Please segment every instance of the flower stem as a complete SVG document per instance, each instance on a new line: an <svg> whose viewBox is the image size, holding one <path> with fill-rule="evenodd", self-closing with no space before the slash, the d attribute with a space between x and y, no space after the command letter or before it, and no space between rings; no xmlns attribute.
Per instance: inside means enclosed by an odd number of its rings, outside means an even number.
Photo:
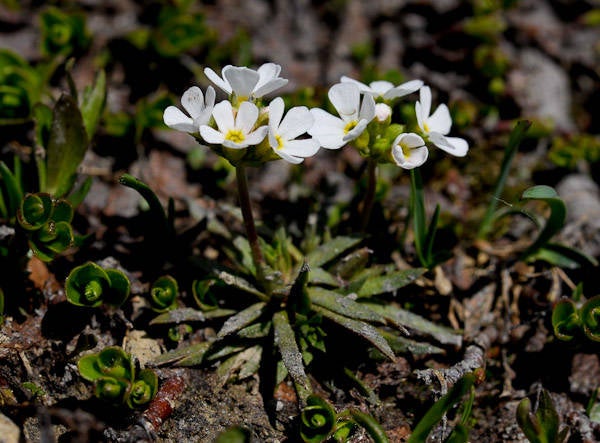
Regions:
<svg viewBox="0 0 600 443"><path fill-rule="evenodd" d="M365 197L363 204L361 220L361 231L365 231L369 223L371 215L375 200L376 187L376 183L377 165L375 160L369 158L368 163L368 176L367 189Z"/></svg>
<svg viewBox="0 0 600 443"><path fill-rule="evenodd" d="M244 166L236 166L236 176L238 188L238 194L240 206L248 239L250 246L253 260L256 270L256 276L262 283L263 277L263 269L264 259L260 247L251 207L246 172Z"/></svg>

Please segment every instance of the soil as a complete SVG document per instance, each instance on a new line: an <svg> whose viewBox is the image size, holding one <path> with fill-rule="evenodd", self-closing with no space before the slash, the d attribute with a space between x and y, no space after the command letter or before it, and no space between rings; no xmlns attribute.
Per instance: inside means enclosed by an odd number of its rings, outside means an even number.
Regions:
<svg viewBox="0 0 600 443"><path fill-rule="evenodd" d="M510 129L517 118L528 118L539 124L541 135L525 140L510 175L503 200L515 202L522 191L533 184L554 185L568 206L567 222L557 240L600 259L598 163L582 161L573 169L559 168L547 159L554 137L599 132L597 104L600 87L600 27L583 23L584 14L600 7L595 0L523 0L500 14L506 29L494 38L469 34L467 20L482 1L435 0L361 1L216 0L197 4L221 44L244 31L252 65L275 61L289 81L284 94L311 87L318 98L343 75L357 78L395 70L407 79L420 78L433 89L436 103L449 103L455 115L462 109L467 123L456 122L452 133L468 139L472 150L464 160L437 155L423 167L429 215L438 203L442 212L440 243L453 252L451 258L389 298L435 322L455 329L460 341L448 344L430 337L423 341L442 348L443 354L402 353L395 360L349 357L348 368L378 397L376 402L350 383L320 376L328 371L320 369L310 378L314 388L340 411L352 406L375 416L392 442L405 442L421 416L463 373L477 369L478 377L469 442L527 442L516 421L516 406L526 395L535 400L542 388L550 392L562 425L570 427L569 442L600 442L600 422L591 421L586 409L600 378L598 344L585 339L565 343L555 338L550 320L553 305L581 282L595 296L597 266L565 271L541 262L518 262L518 251L531 242L536 232L527 221L516 218L487 242L475 241L475 232L492 192ZM145 129L139 139L116 139L101 129L81 169L94 178L92 189L76 214L75 229L89 237L84 247L72 250L48 264L29 256L19 282L3 270L0 283L8 300L0 334L0 441L5 442L211 442L228 427L244 425L255 442L298 442L298 399L290 381L281 383L272 395L259 376L224 384L215 367L156 367L160 382L158 397L146 411L119 410L94 398L91 385L79 376L76 364L82 352L121 345L144 365L168 349L213 338L218 324L198 325L178 344L169 341L159 327L142 328L148 321L144 296L153 275L172 272L182 281L182 304L194 303L190 286L199 271L181 261L156 270L151 250L143 248L144 227L148 220L136 193L118 184L118 177L126 171L148 182L166 206L168 198L174 198L179 233L203 220L242 234L243 226L236 212L236 184L215 155L205 150L198 168L191 165L197 144L191 137L157 125ZM208 86L208 79L195 75L184 58L162 67L124 58L123 37L145 23L160 1L83 0L54 3L67 10L83 10L93 39L92 47L78 58L72 75L79 88L92 82L104 50L114 51L108 67L108 111L137 113L136 100L167 90L176 98L191 85ZM312 210L340 209L340 233L350 233L363 184L364 161L352 147L334 152L321 152L298 168L277 161L249 171L251 195L261 234L279 225L300 234ZM375 207L367 241L373 263L394 262L399 268L418 265L410 235L404 237L409 189L408 175L392 168L381 168L387 188ZM66 303L63 283L70 269L91 259L122 269L132 281L132 298L122 310L82 309ZM44 2L23 1L16 10L0 5L0 47L11 49L33 63L40 61L38 18ZM476 60L477 47L491 42L508 57L503 94L490 93L491 78ZM226 264L219 237L206 229L188 244L186 254ZM24 131L7 131L0 139L3 160L31 141L31 126ZM243 63L244 47L238 47L229 63ZM361 429L352 436L351 442L371 441ZM204 51L186 55L202 67ZM56 93L67 88L63 78L52 83ZM13 234L0 220L0 238ZM431 440L442 441L443 429L439 428Z"/></svg>

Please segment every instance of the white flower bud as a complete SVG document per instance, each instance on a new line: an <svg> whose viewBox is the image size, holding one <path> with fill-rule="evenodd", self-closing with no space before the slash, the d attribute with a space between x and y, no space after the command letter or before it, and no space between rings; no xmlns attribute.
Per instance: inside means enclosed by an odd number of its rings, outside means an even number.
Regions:
<svg viewBox="0 0 600 443"><path fill-rule="evenodd" d="M390 106L384 103L377 103L375 106L375 116L378 122L383 123L387 121L387 120L391 118L392 110Z"/></svg>

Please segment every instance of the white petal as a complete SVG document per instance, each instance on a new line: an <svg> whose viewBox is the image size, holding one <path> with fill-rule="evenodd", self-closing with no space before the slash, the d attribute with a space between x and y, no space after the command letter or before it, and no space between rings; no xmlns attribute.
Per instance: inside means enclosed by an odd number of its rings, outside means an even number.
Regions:
<svg viewBox="0 0 600 443"><path fill-rule="evenodd" d="M314 122L314 117L307 108L303 106L299 106L290 109L285 116L279 127L279 135L287 140L295 139L302 134L306 133L312 126Z"/></svg>
<svg viewBox="0 0 600 443"><path fill-rule="evenodd" d="M252 93L252 97L259 98L272 92L284 86L288 83L288 80L283 78L276 78L269 81L265 84L259 87L255 87L254 91Z"/></svg>
<svg viewBox="0 0 600 443"><path fill-rule="evenodd" d="M357 124L353 129L349 131L343 136L343 140L344 142L348 142L357 138L365 129L369 122L368 120L362 119Z"/></svg>
<svg viewBox="0 0 600 443"><path fill-rule="evenodd" d="M383 81L379 80L381 81L375 81L370 83L370 87L373 91L375 96L382 96L393 87L393 84L387 81Z"/></svg>
<svg viewBox="0 0 600 443"><path fill-rule="evenodd" d="M422 109L421 115L425 118L422 119L425 120L429 117L430 113L431 105L431 91L428 86L424 86L420 88L420 101Z"/></svg>
<svg viewBox="0 0 600 443"><path fill-rule="evenodd" d="M457 137L445 137L448 141L454 148L453 155L458 157L462 157L466 155L469 149L467 141L461 138Z"/></svg>
<svg viewBox="0 0 600 443"><path fill-rule="evenodd" d="M225 100L215 105L212 114L215 120L215 122L220 132L224 134L230 129L234 128L234 121L233 110L232 106L230 102Z"/></svg>
<svg viewBox="0 0 600 443"><path fill-rule="evenodd" d="M451 117L448 109L445 104L440 104L437 108L433 114L428 118L427 123L430 132L435 132L440 133L444 135L449 134L452 123Z"/></svg>
<svg viewBox="0 0 600 443"><path fill-rule="evenodd" d="M206 91L205 98L205 107L210 108L214 107L215 103L216 92L212 86L209 86Z"/></svg>
<svg viewBox="0 0 600 443"><path fill-rule="evenodd" d="M284 101L280 96L271 101L268 107L269 119L269 126L273 132L277 132L283 116L284 110Z"/></svg>
<svg viewBox="0 0 600 443"><path fill-rule="evenodd" d="M344 83L350 83L356 85L361 93L373 93L374 91L367 85L359 81L358 81L346 76L342 76L341 78L341 82Z"/></svg>
<svg viewBox="0 0 600 443"><path fill-rule="evenodd" d="M229 83L233 91L237 96L249 98L259 79L259 74L255 71L246 67L233 67L223 72L223 76Z"/></svg>
<svg viewBox="0 0 600 443"><path fill-rule="evenodd" d="M256 145L262 142L267 134L268 130L268 126L261 126L251 133L247 135L245 140L243 141L248 145Z"/></svg>
<svg viewBox="0 0 600 443"><path fill-rule="evenodd" d="M384 94L384 99L388 100L391 99L402 97L406 95L410 94L418 90L423 86L423 82L420 80L411 80L389 90Z"/></svg>
<svg viewBox="0 0 600 443"><path fill-rule="evenodd" d="M184 108L192 118L192 119L196 119L202 112L204 108L204 97L202 92L199 87L193 86L185 91L181 99L181 103Z"/></svg>
<svg viewBox="0 0 600 443"><path fill-rule="evenodd" d="M424 124L427 120L427 116L423 114L423 109L420 102L416 100L415 107L415 112L417 120L418 125L421 130L422 131L426 133L425 129Z"/></svg>
<svg viewBox="0 0 600 443"><path fill-rule="evenodd" d="M465 140L454 137L450 138L435 132L429 133L429 140L439 148L443 150L452 155L460 157L466 155L468 148L468 146ZM457 139L462 141L457 142Z"/></svg>
<svg viewBox="0 0 600 443"><path fill-rule="evenodd" d="M242 143L237 143L227 139L224 139L222 143L223 146L228 148L235 149L241 149L245 148L249 145L245 139Z"/></svg>
<svg viewBox="0 0 600 443"><path fill-rule="evenodd" d="M208 67L203 70L208 79L212 82L218 87L224 91L229 94L233 93L231 87L228 82L223 79L216 74L217 73ZM224 70L231 65L229 65L222 69Z"/></svg>
<svg viewBox="0 0 600 443"><path fill-rule="evenodd" d="M418 135L414 133L404 133L397 137L393 144L399 144L405 147L412 149L419 147L426 145L425 144L424 140Z"/></svg>
<svg viewBox="0 0 600 443"><path fill-rule="evenodd" d="M281 158L290 163L294 164L298 164L303 162L303 158L295 157L288 154L282 150L275 150L275 153L281 157Z"/></svg>
<svg viewBox="0 0 600 443"><path fill-rule="evenodd" d="M174 106L170 106L165 109L163 116L163 120L165 124L171 128L181 131L192 133L198 132L198 127L194 125L194 121L189 117L184 114L181 110Z"/></svg>
<svg viewBox="0 0 600 443"><path fill-rule="evenodd" d="M269 145L275 150L279 147L279 140L277 139L277 135L273 130L269 129L268 134Z"/></svg>
<svg viewBox="0 0 600 443"><path fill-rule="evenodd" d="M323 148L330 149L340 149L345 143L343 140L345 123L344 121L319 108L314 108L310 110L315 120L312 126L307 132L316 139Z"/></svg>
<svg viewBox="0 0 600 443"><path fill-rule="evenodd" d="M375 117L375 103L374 98L370 95L364 95L358 118L366 120L369 122Z"/></svg>
<svg viewBox="0 0 600 443"><path fill-rule="evenodd" d="M223 133L217 131L211 127L206 125L200 126L200 134L204 141L210 144L223 144L225 138Z"/></svg>
<svg viewBox="0 0 600 443"><path fill-rule="evenodd" d="M328 93L328 97L342 119L346 120L355 120L357 119L360 102L360 92L357 86L351 83L338 83L331 87Z"/></svg>
<svg viewBox="0 0 600 443"><path fill-rule="evenodd" d="M315 155L318 151L320 147L319 142L311 138L308 139L292 140L286 142L284 146L280 151L282 151L288 154L299 157L309 157Z"/></svg>
<svg viewBox="0 0 600 443"><path fill-rule="evenodd" d="M256 123L259 113L257 106L250 102L245 101L240 104L237 114L236 118L235 127L242 130L246 134L250 132Z"/></svg>

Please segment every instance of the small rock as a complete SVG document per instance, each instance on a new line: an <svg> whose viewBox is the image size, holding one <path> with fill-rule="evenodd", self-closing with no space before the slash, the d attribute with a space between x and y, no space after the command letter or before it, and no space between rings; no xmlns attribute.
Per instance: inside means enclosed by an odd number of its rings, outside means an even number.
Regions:
<svg viewBox="0 0 600 443"><path fill-rule="evenodd" d="M160 355L162 351L159 343L155 340L148 337L145 331L134 330L128 332L123 341L123 346L124 350L133 356L138 359L141 367L145 367L147 363Z"/></svg>
<svg viewBox="0 0 600 443"><path fill-rule="evenodd" d="M514 94L515 99L522 108L524 115L541 119L551 119L558 129L571 132L575 126L569 111L572 107L569 78L564 69L543 53L537 50L526 48L520 54L519 68L511 72L509 76L509 84Z"/></svg>
<svg viewBox="0 0 600 443"><path fill-rule="evenodd" d="M588 396L597 388L597 381L600 376L600 362L598 356L594 354L584 354L580 353L573 356L572 369L569 379L571 392L582 394Z"/></svg>
<svg viewBox="0 0 600 443"><path fill-rule="evenodd" d="M0 413L0 431L1 439L2 443L19 443L20 439L20 431L18 426L7 417Z"/></svg>

